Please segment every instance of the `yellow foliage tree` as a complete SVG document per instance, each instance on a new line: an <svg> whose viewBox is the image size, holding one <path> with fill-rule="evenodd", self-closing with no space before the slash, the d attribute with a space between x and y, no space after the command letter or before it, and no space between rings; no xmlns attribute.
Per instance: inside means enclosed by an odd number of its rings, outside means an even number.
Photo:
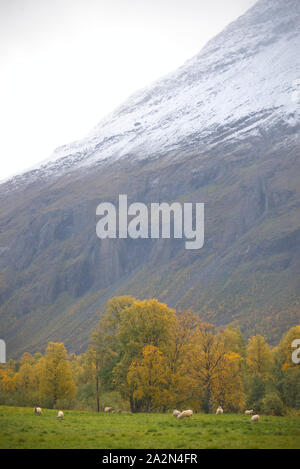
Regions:
<svg viewBox="0 0 300 469"><path fill-rule="evenodd" d="M231 351L236 353L242 357L245 358L246 352L246 346L244 338L241 332L240 327L228 327L223 331L222 336L226 350Z"/></svg>
<svg viewBox="0 0 300 469"><path fill-rule="evenodd" d="M76 388L72 373L70 364L67 359L67 353L63 343L57 343L51 342L47 345L45 356L39 361L40 379L40 389L41 397L49 401L55 409L58 400L75 398Z"/></svg>
<svg viewBox="0 0 300 469"><path fill-rule="evenodd" d="M127 377L127 381L133 392L133 398L144 403L144 407L147 412L151 412L155 408L165 409L168 405L172 405L174 400L169 388L170 380L170 370L167 363L167 359L157 347L150 345L146 345L143 350L143 356L141 360L132 362Z"/></svg>
<svg viewBox="0 0 300 469"><path fill-rule="evenodd" d="M237 384L238 364L241 358L238 354L229 354L226 350L221 334L216 334L216 330L214 326L210 324L202 323L198 329L194 339L192 348L187 355L185 367L188 373L187 379L190 381L190 391L195 397L198 396L201 400L203 404L203 409L208 412L212 412L214 407L222 403L225 405L235 399L232 393ZM241 383L238 383L240 392L242 392ZM234 385L231 383L234 378ZM221 402L217 402L219 398Z"/></svg>
<svg viewBox="0 0 300 469"><path fill-rule="evenodd" d="M215 377L212 388L212 400L215 408L220 405L228 411L233 412L240 411L244 408L245 402L245 394L243 388L242 375L241 371L242 357L238 354L234 352L227 352L224 356L222 365Z"/></svg>
<svg viewBox="0 0 300 469"><path fill-rule="evenodd" d="M190 349L192 341L195 335L197 327L199 327L201 323L199 316L190 311L180 311L177 316L176 320L172 324L171 335L168 348L167 347L166 354L169 359L169 364L170 368L174 373L183 364L187 351Z"/></svg>
<svg viewBox="0 0 300 469"><path fill-rule="evenodd" d="M164 353L169 347L172 339L172 335L177 318L174 310L169 308L164 304L152 299L153 300L136 301L130 306L122 310L116 337L118 345L118 351L120 358L113 371L116 385L123 396L129 398L132 411L135 410L133 402L132 392L128 387L127 376L130 364L135 360L139 360L142 356L143 348L147 345L151 345L158 348Z"/></svg>
<svg viewBox="0 0 300 469"><path fill-rule="evenodd" d="M263 336L257 335L250 338L248 342L247 351L247 364L250 371L260 377L267 375L270 371L273 361L273 357L272 352L269 346L266 342Z"/></svg>
<svg viewBox="0 0 300 469"><path fill-rule="evenodd" d="M290 329L284 334L278 347L276 351L276 355L282 366L283 370L284 370L290 367L296 367L300 365L292 362L292 355L295 349L292 346L294 340L300 340L300 324Z"/></svg>
<svg viewBox="0 0 300 469"><path fill-rule="evenodd" d="M15 391L17 387L18 381L18 373L15 373L11 368L7 367L5 368L1 368L0 371L0 386L3 391L7 393L11 393Z"/></svg>

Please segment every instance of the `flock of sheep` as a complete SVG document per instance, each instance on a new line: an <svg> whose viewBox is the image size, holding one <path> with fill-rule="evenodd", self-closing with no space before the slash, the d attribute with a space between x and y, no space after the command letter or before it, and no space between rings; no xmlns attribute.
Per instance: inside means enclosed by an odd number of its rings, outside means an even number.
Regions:
<svg viewBox="0 0 300 469"><path fill-rule="evenodd" d="M114 411L112 407L105 407L104 410L105 413L121 414L125 414L129 413L120 409L116 410L115 409Z"/></svg>
<svg viewBox="0 0 300 469"><path fill-rule="evenodd" d="M172 415L178 419L184 418L188 418L193 416L193 410L186 410L181 412L178 410L174 410ZM249 410L247 410L245 411L245 415L250 415L252 416L251 419L252 422L258 422L260 418L258 414L254 415L252 415L253 413L253 409ZM216 411L216 415L223 414L224 412L223 408L220 406L219 406Z"/></svg>
<svg viewBox="0 0 300 469"><path fill-rule="evenodd" d="M33 412L34 410L34 413L38 415L42 415L42 411L41 407L34 407ZM57 418L61 420L62 419L64 418L64 414L62 410L58 411L58 413Z"/></svg>
<svg viewBox="0 0 300 469"><path fill-rule="evenodd" d="M177 418L178 419L184 418L188 418L193 416L193 410L189 409L189 410L182 411L176 410L173 411L173 416ZM245 415L251 415L251 421L254 422L258 422L260 418L258 414L252 415L253 413L253 409L249 410L245 410ZM104 410L105 413L127 413L126 411L118 410L116 411L111 408L113 407L105 407ZM42 415L42 409L39 407L34 407L34 413L40 415ZM223 414L224 412L223 407L219 406L216 411L216 415ZM58 413L57 418L60 419L60 420L64 418L64 413L60 410Z"/></svg>

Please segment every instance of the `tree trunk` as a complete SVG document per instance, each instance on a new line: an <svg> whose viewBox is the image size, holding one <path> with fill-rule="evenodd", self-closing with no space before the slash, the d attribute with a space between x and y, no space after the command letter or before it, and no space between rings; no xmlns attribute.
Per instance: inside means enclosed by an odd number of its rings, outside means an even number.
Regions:
<svg viewBox="0 0 300 469"><path fill-rule="evenodd" d="M135 413L133 412L135 412L135 408L134 401L132 394L131 394L129 399L130 401L130 408L131 412Z"/></svg>
<svg viewBox="0 0 300 469"><path fill-rule="evenodd" d="M100 410L99 393L99 382L98 367L98 363L96 360L96 397L97 411L99 414Z"/></svg>
<svg viewBox="0 0 300 469"><path fill-rule="evenodd" d="M146 409L146 411L150 413L152 410L152 400L150 397L147 402Z"/></svg>
<svg viewBox="0 0 300 469"><path fill-rule="evenodd" d="M208 408L208 412L211 413L213 412L213 405L211 397L211 393L210 384L207 389L207 398Z"/></svg>

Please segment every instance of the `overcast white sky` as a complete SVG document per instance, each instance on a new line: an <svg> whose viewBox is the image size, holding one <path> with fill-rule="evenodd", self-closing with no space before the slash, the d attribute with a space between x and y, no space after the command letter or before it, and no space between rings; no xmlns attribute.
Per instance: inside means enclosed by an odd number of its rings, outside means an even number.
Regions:
<svg viewBox="0 0 300 469"><path fill-rule="evenodd" d="M98 123L101 118L134 92L176 68L199 51L207 41L254 4L257 0L0 0L0 129L1 135L0 180L34 165L47 158L57 146L82 138Z"/></svg>

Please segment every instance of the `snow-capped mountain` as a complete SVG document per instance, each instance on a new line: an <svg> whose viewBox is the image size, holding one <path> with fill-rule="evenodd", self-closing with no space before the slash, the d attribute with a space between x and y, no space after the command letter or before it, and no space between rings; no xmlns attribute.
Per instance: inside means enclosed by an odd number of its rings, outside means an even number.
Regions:
<svg viewBox="0 0 300 469"><path fill-rule="evenodd" d="M252 8L213 39L193 58L176 71L133 96L98 124L88 136L82 140L58 148L51 157L38 168L45 174L58 173L83 166L90 166L106 159L113 160L130 156L136 159L163 156L187 143L191 146L197 144L212 146L220 143L220 139L242 139L246 134L258 135L282 120L292 129L299 121L299 101L296 94L300 92L300 2L296 0L260 0ZM40 173L32 170L31 177L39 177Z"/></svg>
<svg viewBox="0 0 300 469"><path fill-rule="evenodd" d="M155 297L171 306L199 311L204 320L220 325L239 324L246 334L262 333L275 344L283 332L300 321L300 285L299 160L300 152L299 123L300 73L299 50L300 0L259 0L255 6L208 43L200 53L174 72L133 96L98 124L86 138L57 149L47 162L0 185L0 337L6 340L9 356L17 356L25 351L40 351L49 340L64 341L70 351L84 350L108 298L122 294L132 294L141 299ZM102 201L118 201L119 194L127 194L131 202L205 202L205 242L202 250L186 251L182 240L112 239L99 240L96 235L96 207Z"/></svg>

